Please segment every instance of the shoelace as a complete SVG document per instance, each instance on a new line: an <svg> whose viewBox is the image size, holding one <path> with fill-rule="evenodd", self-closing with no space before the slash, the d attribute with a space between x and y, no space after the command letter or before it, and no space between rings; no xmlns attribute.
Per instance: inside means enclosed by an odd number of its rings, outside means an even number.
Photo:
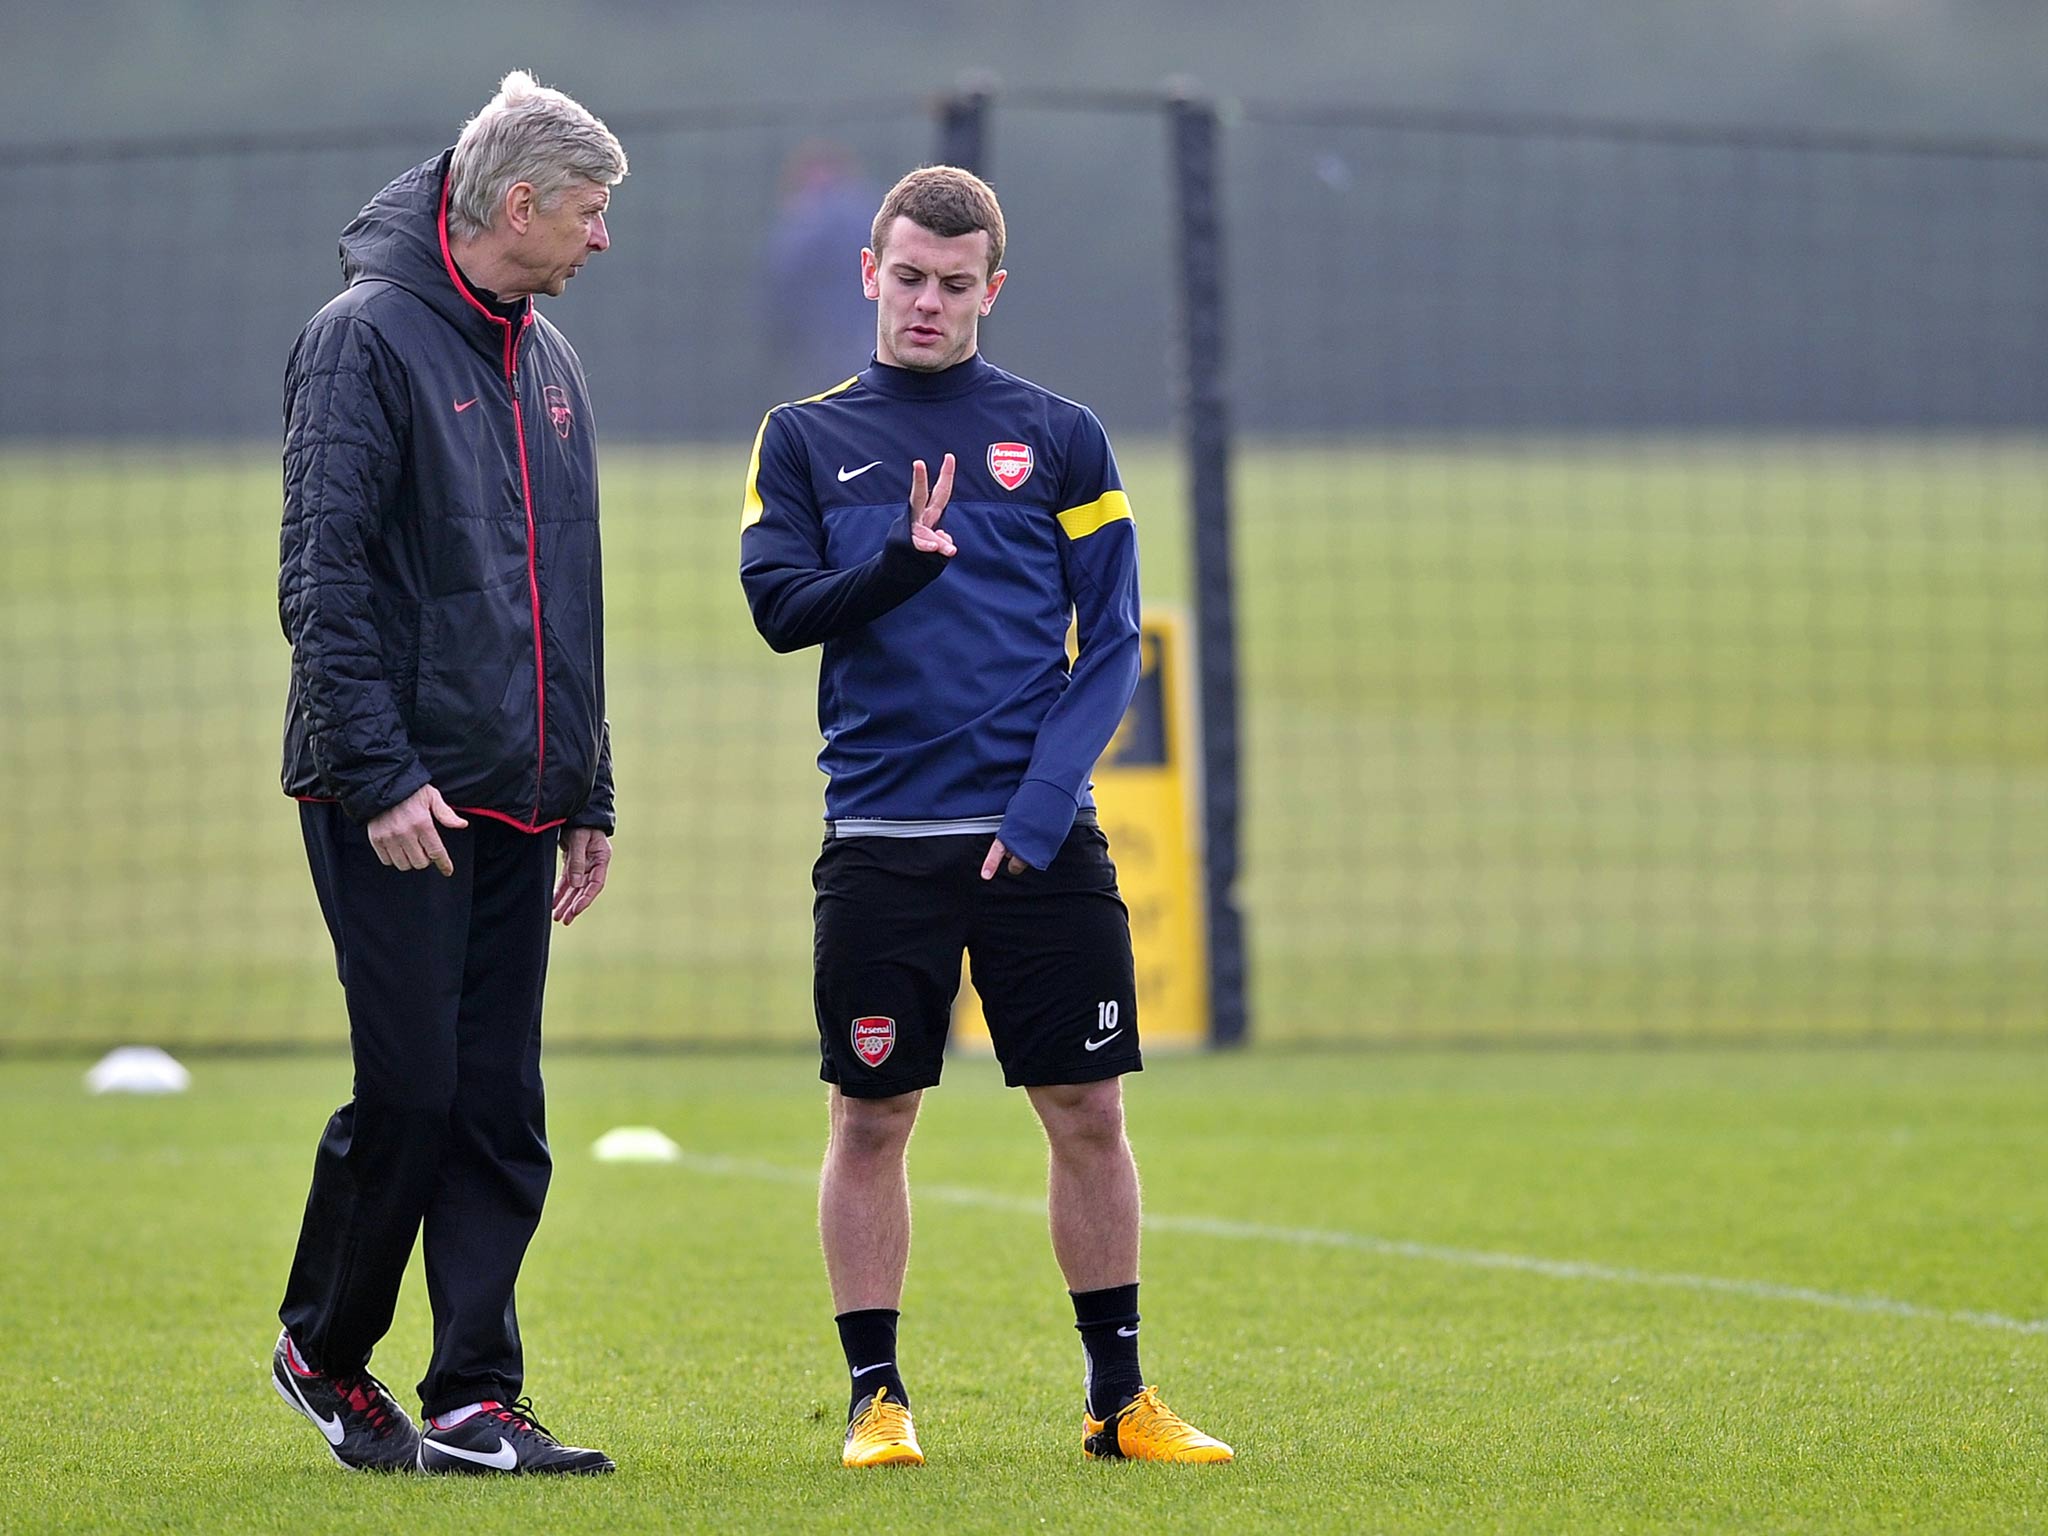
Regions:
<svg viewBox="0 0 2048 1536"><path fill-rule="evenodd" d="M886 1425L899 1431L908 1418L908 1408L903 1404L887 1400L888 1388L880 1388L874 1395L867 1408L853 1420L848 1432L857 1435Z"/></svg>
<svg viewBox="0 0 2048 1536"><path fill-rule="evenodd" d="M1175 1448L1184 1448L1204 1443L1210 1438L1189 1424L1165 1405L1157 1396L1154 1388L1146 1387L1124 1409L1126 1422L1132 1422L1135 1429Z"/></svg>
<svg viewBox="0 0 2048 1536"><path fill-rule="evenodd" d="M551 1441L557 1440L552 1434L537 1418L530 1397L523 1397L510 1405L498 1405L494 1411L497 1418L511 1427L528 1429Z"/></svg>
<svg viewBox="0 0 2048 1536"><path fill-rule="evenodd" d="M352 1409L366 1418L375 1437L381 1439L390 1433L394 1423L387 1405L391 1400L383 1383L367 1371L334 1380L334 1388Z"/></svg>

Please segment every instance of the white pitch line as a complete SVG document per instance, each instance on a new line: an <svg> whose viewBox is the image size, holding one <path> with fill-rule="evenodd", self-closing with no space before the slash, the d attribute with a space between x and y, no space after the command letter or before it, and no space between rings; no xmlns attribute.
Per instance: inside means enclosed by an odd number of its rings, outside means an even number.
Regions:
<svg viewBox="0 0 2048 1536"><path fill-rule="evenodd" d="M1554 1279L1676 1289L1810 1305L1842 1311L1953 1324L2028 1335L2048 1335L2048 1319L2024 1319L1986 1311L1941 1309L1887 1298L1849 1295L1769 1282L1658 1271L1442 1246L1329 1229L1282 1227L1217 1219L1146 1213L1143 1224L1148 1231L1182 1233L1226 1240L1333 1249L1454 1266L1532 1274ZM698 1173L814 1188L817 1173L754 1161L684 1151L680 1163ZM915 1199L1044 1218L1045 1202L962 1187L919 1183L913 1186Z"/></svg>

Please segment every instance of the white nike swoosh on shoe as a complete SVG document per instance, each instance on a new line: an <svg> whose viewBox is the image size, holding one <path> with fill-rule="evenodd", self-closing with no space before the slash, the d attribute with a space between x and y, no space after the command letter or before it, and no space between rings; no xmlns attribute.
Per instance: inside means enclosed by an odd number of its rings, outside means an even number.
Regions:
<svg viewBox="0 0 2048 1536"><path fill-rule="evenodd" d="M837 473L838 482L844 483L858 477L881 464L884 461L873 461L856 469L849 470L842 466Z"/></svg>
<svg viewBox="0 0 2048 1536"><path fill-rule="evenodd" d="M1084 1048L1090 1052L1096 1051L1120 1036L1123 1031L1117 1030L1108 1035L1097 1038L1092 1038L1084 1042Z"/></svg>
<svg viewBox="0 0 2048 1536"><path fill-rule="evenodd" d="M886 1368L894 1362L886 1361L851 1370L851 1376L856 1379L871 1372Z"/></svg>
<svg viewBox="0 0 2048 1536"><path fill-rule="evenodd" d="M511 1470L518 1465L517 1451L500 1436L497 1450L489 1453L475 1451L429 1438L423 1440L422 1445L429 1445L438 1453L452 1456L499 1470Z"/></svg>
<svg viewBox="0 0 2048 1536"><path fill-rule="evenodd" d="M286 1400L320 1429L330 1445L338 1446L344 1438L344 1431L340 1415L325 1420L313 1412L295 1382L289 1382L290 1395ZM280 1380L274 1372L273 1381ZM289 1370L287 1366L287 1381L289 1377Z"/></svg>

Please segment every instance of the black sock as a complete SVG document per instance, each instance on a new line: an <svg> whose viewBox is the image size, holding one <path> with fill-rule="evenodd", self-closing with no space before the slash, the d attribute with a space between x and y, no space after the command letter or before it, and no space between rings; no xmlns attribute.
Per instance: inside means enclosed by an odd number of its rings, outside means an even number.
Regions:
<svg viewBox="0 0 2048 1536"><path fill-rule="evenodd" d="M896 1363L896 1331L900 1313L893 1309L865 1309L839 1314L835 1319L850 1373L851 1389L849 1420L857 1404L883 1386L888 1388L891 1399L907 1407L910 1402Z"/></svg>
<svg viewBox="0 0 2048 1536"><path fill-rule="evenodd" d="M1133 1284L1071 1294L1085 1353L1085 1390L1089 1415L1102 1420L1143 1388L1137 1339L1139 1325L1138 1284Z"/></svg>

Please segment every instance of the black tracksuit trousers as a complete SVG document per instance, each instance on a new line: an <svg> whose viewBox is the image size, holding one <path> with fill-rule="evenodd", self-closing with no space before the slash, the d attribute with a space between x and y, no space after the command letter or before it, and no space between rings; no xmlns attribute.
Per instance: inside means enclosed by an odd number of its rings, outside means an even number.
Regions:
<svg viewBox="0 0 2048 1536"><path fill-rule="evenodd" d="M472 813L467 829L440 829L456 873L396 870L380 864L363 828L332 803L305 803L302 827L316 891L333 940L348 1010L354 1069L353 1099L333 1113L318 1147L310 1192L280 1317L311 1366L334 1375L360 1368L389 1328L415 1238L422 1235L433 1326L433 1355L419 1389L424 1411L433 1415L479 1400L515 1401L522 1393L523 1361L514 1303L515 1280L540 1216L550 1177L538 1053L558 834L528 834Z"/></svg>

